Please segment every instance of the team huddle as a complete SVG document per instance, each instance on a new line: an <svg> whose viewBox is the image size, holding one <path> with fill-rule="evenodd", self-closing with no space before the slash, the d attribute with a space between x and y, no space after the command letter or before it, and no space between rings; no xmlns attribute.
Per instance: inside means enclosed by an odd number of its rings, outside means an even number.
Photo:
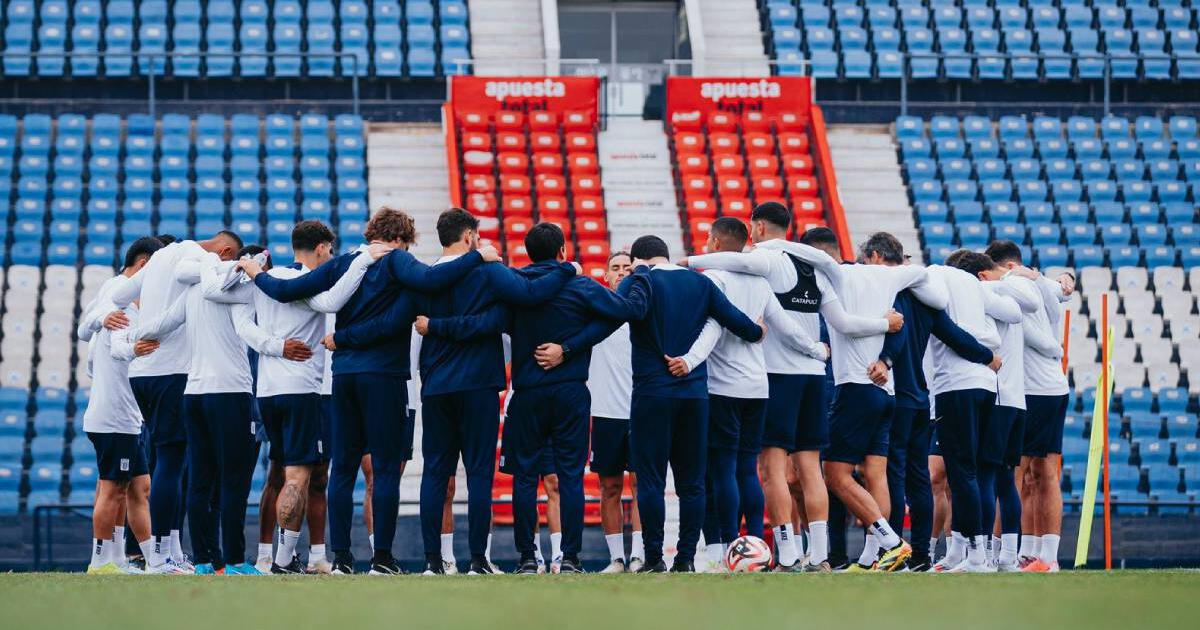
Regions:
<svg viewBox="0 0 1200 630"><path fill-rule="evenodd" d="M406 251L417 239L411 216L383 208L367 222L363 246L335 256L333 233L319 221L302 221L293 229L294 264L273 268L262 249L224 231L203 242L146 236L129 245L122 269L83 311L77 333L88 345L92 393L83 421L99 466L90 573L134 573L127 556L142 555L146 574L355 573L351 539L356 477L365 474L371 575L403 574L393 555L402 474L413 453L416 397L421 409L420 527L427 575L454 573L452 497L460 459L466 474L469 574L497 573L491 554L496 441L504 415L499 470L512 475L513 536L520 575L546 572L538 531L538 481L550 494L551 572L581 573L586 470L600 477L601 521L610 557L605 573L720 571L728 547L743 534L763 539L768 519L777 571L1056 571L1062 511L1058 477L1068 385L1062 369L1061 307L1075 287L1070 274L1049 279L1023 265L1019 246L998 240L984 254L960 249L939 266L911 266L894 236L878 232L861 245L857 264L843 264L834 232L816 227L790 242L791 211L776 202L755 207L749 225L729 216L714 221L705 253L672 264L665 241L647 235L610 257L602 285L565 260L565 234L551 222L531 227L524 243L532 264L516 270L503 265L494 247L479 245L478 219L460 208L444 211L436 223L443 256L426 266ZM244 528L253 472L262 441L269 442L270 473L261 499L258 561L248 562ZM668 467L678 499L679 530L673 564L663 561ZM846 558L847 512L866 529L864 549L856 562ZM632 490L632 547L626 552L622 498L627 479ZM311 545L305 564L297 547L306 523ZM185 554L179 539L186 516L193 554ZM947 551L936 563L933 554L944 531ZM911 544L902 538L907 512Z"/></svg>

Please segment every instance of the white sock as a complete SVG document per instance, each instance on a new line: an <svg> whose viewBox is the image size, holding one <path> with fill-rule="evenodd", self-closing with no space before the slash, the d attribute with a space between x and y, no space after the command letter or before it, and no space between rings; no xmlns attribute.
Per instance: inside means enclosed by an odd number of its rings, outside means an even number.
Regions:
<svg viewBox="0 0 1200 630"><path fill-rule="evenodd" d="M706 545L705 550L708 559L712 562L719 565L722 563L724 555L724 546L720 543L710 543Z"/></svg>
<svg viewBox="0 0 1200 630"><path fill-rule="evenodd" d="M292 561L300 535L300 531L294 531L281 529L281 534L279 540L278 548L275 553L275 564L281 567L287 566Z"/></svg>
<svg viewBox="0 0 1200 630"><path fill-rule="evenodd" d="M892 549L901 543L901 540L897 533L891 528L889 523L884 519L880 519L871 525L871 529L874 533L881 549L888 550Z"/></svg>
<svg viewBox="0 0 1200 630"><path fill-rule="evenodd" d="M540 532L535 532L534 539L535 555L540 565L544 563L544 556L542 550Z"/></svg>
<svg viewBox="0 0 1200 630"><path fill-rule="evenodd" d="M645 555L642 531L636 530L632 532L631 543L631 558L645 559Z"/></svg>
<svg viewBox="0 0 1200 630"><path fill-rule="evenodd" d="M947 566L954 566L958 564L965 558L967 545L965 537L960 532L951 531L951 535L947 545L947 553L942 562Z"/></svg>
<svg viewBox="0 0 1200 630"><path fill-rule="evenodd" d="M809 523L809 563L815 565L820 564L828 559L828 525L827 521L815 521Z"/></svg>
<svg viewBox="0 0 1200 630"><path fill-rule="evenodd" d="M996 536L991 536L990 553L990 559L994 561L998 560L1001 551L1002 539Z"/></svg>
<svg viewBox="0 0 1200 630"><path fill-rule="evenodd" d="M318 545L311 545L308 560L309 563L314 563L320 561L326 560L326 548L324 544Z"/></svg>
<svg viewBox="0 0 1200 630"><path fill-rule="evenodd" d="M982 565L987 563L987 557L986 546L988 537L985 535L979 535L972 538L967 553L967 559L973 565Z"/></svg>
<svg viewBox="0 0 1200 630"><path fill-rule="evenodd" d="M561 560L562 556L561 547L562 533L560 532L550 534L551 548L552 549L551 554L552 561L556 561Z"/></svg>
<svg viewBox="0 0 1200 630"><path fill-rule="evenodd" d="M93 539L93 550L91 556L89 567L97 568L101 567L110 562L111 549L114 543L110 540L100 539Z"/></svg>
<svg viewBox="0 0 1200 630"><path fill-rule="evenodd" d="M1031 547L1031 553L1030 557L1035 558L1041 558L1042 540L1043 542L1042 536L1037 535L1033 537L1033 541Z"/></svg>
<svg viewBox="0 0 1200 630"><path fill-rule="evenodd" d="M161 565L162 561L155 550L155 541L153 536L138 544L146 561L146 566L148 567Z"/></svg>
<svg viewBox="0 0 1200 630"><path fill-rule="evenodd" d="M454 536L453 532L448 534L441 534L440 539L441 555L444 562L454 562L453 540Z"/></svg>
<svg viewBox="0 0 1200 630"><path fill-rule="evenodd" d="M798 554L801 559L805 559L809 554L810 538L804 530L803 528L800 528L793 524L794 531L797 533L796 542L798 550Z"/></svg>
<svg viewBox="0 0 1200 630"><path fill-rule="evenodd" d="M605 539L610 555L610 561L624 561L624 547L623 534L617 533L615 534L606 534Z"/></svg>
<svg viewBox="0 0 1200 630"><path fill-rule="evenodd" d="M257 558L269 558L273 556L273 551L271 543L263 543L259 542L258 545L258 551Z"/></svg>
<svg viewBox="0 0 1200 630"><path fill-rule="evenodd" d="M184 562L185 556L181 544L181 532L177 529L172 529L170 532L170 542L171 544L169 552L171 559L177 562Z"/></svg>
<svg viewBox="0 0 1200 630"><path fill-rule="evenodd" d="M1053 534L1044 534L1041 538L1041 547L1039 555L1042 561L1048 564L1053 564L1058 562L1058 553L1061 536Z"/></svg>
<svg viewBox="0 0 1200 630"><path fill-rule="evenodd" d="M171 560L171 540L169 535L164 537L152 537L154 553L152 557L148 556L147 561L150 566L158 566L170 560Z"/></svg>
<svg viewBox="0 0 1200 630"><path fill-rule="evenodd" d="M930 539L929 550L929 554L932 559L935 555L938 542L938 537L933 537Z"/></svg>
<svg viewBox="0 0 1200 630"><path fill-rule="evenodd" d="M1018 534L1002 534L1000 541L998 560L998 564L1009 565L1016 563L1018 555Z"/></svg>
<svg viewBox="0 0 1200 630"><path fill-rule="evenodd" d="M122 526L114 526L114 532L113 539L116 544L114 547L115 552L112 559L117 566L124 568L128 566L128 561L124 552L125 538L126 527Z"/></svg>
<svg viewBox="0 0 1200 630"><path fill-rule="evenodd" d="M1036 554L1033 550L1034 540L1036 536L1024 534L1020 536L1020 547L1018 553L1020 557L1032 557Z"/></svg>
<svg viewBox="0 0 1200 630"><path fill-rule="evenodd" d="M785 524L779 526L773 527L773 535L775 540L779 558L779 564L786 566L790 566L799 560L797 547L795 543L791 524Z"/></svg>
<svg viewBox="0 0 1200 630"><path fill-rule="evenodd" d="M485 549L485 557L489 562L491 561L490 554L492 544L492 540L493 536L489 532Z"/></svg>
<svg viewBox="0 0 1200 630"><path fill-rule="evenodd" d="M375 538L374 534L369 534L368 536L369 540L369 544L372 551L373 552L374 550L375 544Z"/></svg>
<svg viewBox="0 0 1200 630"><path fill-rule="evenodd" d="M865 537L863 550L857 563L865 567L871 567L878 559L879 544L877 536L873 533L867 533Z"/></svg>

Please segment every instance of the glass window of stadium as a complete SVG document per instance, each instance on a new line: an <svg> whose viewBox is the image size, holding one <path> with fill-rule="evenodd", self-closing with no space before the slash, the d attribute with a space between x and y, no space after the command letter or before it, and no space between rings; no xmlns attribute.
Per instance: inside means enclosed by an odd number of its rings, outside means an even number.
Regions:
<svg viewBox="0 0 1200 630"><path fill-rule="evenodd" d="M563 0L559 2L559 26L562 58L595 59L610 68L601 70L613 79L652 82L661 81L664 60L691 57L681 3L615 0L607 2Z"/></svg>

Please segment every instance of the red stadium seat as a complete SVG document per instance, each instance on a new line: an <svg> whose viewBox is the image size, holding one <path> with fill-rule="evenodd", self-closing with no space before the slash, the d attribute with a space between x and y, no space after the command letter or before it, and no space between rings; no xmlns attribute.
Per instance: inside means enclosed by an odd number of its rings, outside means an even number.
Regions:
<svg viewBox="0 0 1200 630"><path fill-rule="evenodd" d="M465 182L465 186L468 193L493 193L495 186L495 179L490 175L478 174L480 175L467 175Z"/></svg>
<svg viewBox="0 0 1200 630"><path fill-rule="evenodd" d="M714 156L734 154L739 152L739 139L736 133L713 133L709 135L710 152Z"/></svg>
<svg viewBox="0 0 1200 630"><path fill-rule="evenodd" d="M814 197L818 196L818 187L817 180L811 176L796 176L788 178L788 184L789 194L793 197Z"/></svg>
<svg viewBox="0 0 1200 630"><path fill-rule="evenodd" d="M515 216L524 217L532 217L533 205L529 196L519 195L505 195L502 202L502 207L505 217L511 217Z"/></svg>
<svg viewBox="0 0 1200 630"><path fill-rule="evenodd" d="M523 267L528 265L532 262L526 250L522 240L516 242L510 241L508 250L506 254L509 266L516 267Z"/></svg>
<svg viewBox="0 0 1200 630"><path fill-rule="evenodd" d="M544 220L548 217L563 218L567 217L569 208L567 200L565 196L556 196L545 194L538 196L538 215L540 220Z"/></svg>
<svg viewBox="0 0 1200 630"><path fill-rule="evenodd" d="M603 284L604 282L604 278L607 268L607 260L600 262L583 262L584 274L585 275Z"/></svg>
<svg viewBox="0 0 1200 630"><path fill-rule="evenodd" d="M470 150L463 153L463 165L464 171L468 174L485 174L490 176L493 173L495 164L495 156L490 152L484 151Z"/></svg>
<svg viewBox="0 0 1200 630"><path fill-rule="evenodd" d="M674 135L675 151L681 155L688 154L703 153L705 146L705 140L702 134L695 132L679 132Z"/></svg>
<svg viewBox="0 0 1200 630"><path fill-rule="evenodd" d="M485 151L490 152L492 149L492 142L490 134L486 132L464 132L461 137L461 145L464 151L471 150Z"/></svg>
<svg viewBox="0 0 1200 630"><path fill-rule="evenodd" d="M722 197L722 216L730 216L748 221L753 209L753 205L747 198L728 198Z"/></svg>
<svg viewBox="0 0 1200 630"><path fill-rule="evenodd" d="M780 152L783 154L800 153L809 153L809 139L807 135L800 133L788 133L779 135Z"/></svg>
<svg viewBox="0 0 1200 630"><path fill-rule="evenodd" d="M688 217L692 219L700 218L713 219L717 217L717 206L713 199L701 196L697 196L687 200L686 204Z"/></svg>
<svg viewBox="0 0 1200 630"><path fill-rule="evenodd" d="M671 121L672 129L677 132L684 131L696 132L700 131L703 119L700 111L677 111L672 114Z"/></svg>
<svg viewBox="0 0 1200 630"><path fill-rule="evenodd" d="M530 178L524 175L509 175L507 174L500 177L500 188L502 193L506 195L514 194L517 195L529 195L531 191Z"/></svg>
<svg viewBox="0 0 1200 630"><path fill-rule="evenodd" d="M695 218L689 219L688 223L690 232L693 236L698 235L703 235L706 239L711 230L713 220L704 218Z"/></svg>
<svg viewBox="0 0 1200 630"><path fill-rule="evenodd" d="M718 178L718 189L722 197L726 196L743 197L748 194L748 185L746 179L742 177L725 176Z"/></svg>
<svg viewBox="0 0 1200 630"><path fill-rule="evenodd" d="M538 174L536 177L536 185L539 195L566 195L566 178L561 175L555 174Z"/></svg>
<svg viewBox="0 0 1200 630"><path fill-rule="evenodd" d="M585 216L590 217L598 216L603 217L605 210L603 199L597 196L577 195L574 196L574 212L577 220L581 217Z"/></svg>
<svg viewBox="0 0 1200 630"><path fill-rule="evenodd" d="M500 223L498 219L494 217L480 217L478 230L480 238L495 240L499 239L500 229Z"/></svg>
<svg viewBox="0 0 1200 630"><path fill-rule="evenodd" d="M783 171L785 176L790 177L798 175L809 175L813 174L813 162L811 157L806 154L793 153L783 155Z"/></svg>
<svg viewBox="0 0 1200 630"><path fill-rule="evenodd" d="M602 189L599 175L594 175L586 174L584 175L572 176L571 185L574 194L585 195L596 195L600 194Z"/></svg>
<svg viewBox="0 0 1200 630"><path fill-rule="evenodd" d="M747 111L742 113L742 127L743 133L757 133L770 131L770 120L762 111Z"/></svg>
<svg viewBox="0 0 1200 630"><path fill-rule="evenodd" d="M794 112L786 112L779 115L776 120L776 126L780 133L793 132L804 132L807 128L807 119Z"/></svg>
<svg viewBox="0 0 1200 630"><path fill-rule="evenodd" d="M558 127L558 116L553 112L541 110L529 112L528 119L530 129L534 131L556 131Z"/></svg>
<svg viewBox="0 0 1200 630"><path fill-rule="evenodd" d="M594 122L591 113L584 111L572 111L564 113L563 122L563 126L566 131L571 132L577 131L590 132L594 131Z"/></svg>
<svg viewBox="0 0 1200 630"><path fill-rule="evenodd" d="M524 175L528 173L529 159L525 153L511 152L505 152L498 155L499 170L501 174L513 174Z"/></svg>
<svg viewBox="0 0 1200 630"><path fill-rule="evenodd" d="M755 177L754 184L754 195L756 203L761 203L767 200L778 200L782 198L783 194L783 182L778 176Z"/></svg>
<svg viewBox="0 0 1200 630"><path fill-rule="evenodd" d="M573 133L567 133L565 140L567 153L574 153L579 152L586 153L596 153L596 142L595 135L590 132L575 132Z"/></svg>
<svg viewBox="0 0 1200 630"><path fill-rule="evenodd" d="M464 130L469 131L487 131L490 120L489 114L485 112L479 112L467 111L459 113L458 122L459 126Z"/></svg>
<svg viewBox="0 0 1200 630"><path fill-rule="evenodd" d="M553 218L546 218L541 222L552 223L559 226L562 230L568 244L570 244L571 240L572 227L569 219L558 217Z"/></svg>
<svg viewBox="0 0 1200 630"><path fill-rule="evenodd" d="M498 133L502 131L509 131L522 132L524 128L525 117L522 112L514 111L500 111L496 113L494 120L495 126Z"/></svg>
<svg viewBox="0 0 1200 630"><path fill-rule="evenodd" d="M610 250L609 244L606 240L580 240L579 251L580 259L585 265L591 263L606 263ZM580 234L582 239L582 231Z"/></svg>
<svg viewBox="0 0 1200 630"><path fill-rule="evenodd" d="M561 155L557 153L534 153L533 158L534 172L538 174L561 174L563 171L563 159Z"/></svg>
<svg viewBox="0 0 1200 630"><path fill-rule="evenodd" d="M821 199L814 197L810 198L800 197L793 197L792 202L793 214L798 218L802 216L808 218L815 218L824 219L824 214L823 205Z"/></svg>
<svg viewBox="0 0 1200 630"><path fill-rule="evenodd" d="M754 133L745 135L746 150L747 156L769 155L773 156L775 147L774 137L766 133Z"/></svg>
<svg viewBox="0 0 1200 630"><path fill-rule="evenodd" d="M496 144L499 151L517 151L524 152L526 149L526 137L524 133L516 132L498 132L496 135Z"/></svg>
<svg viewBox="0 0 1200 630"><path fill-rule="evenodd" d="M715 156L713 160L714 169L718 176L723 175L742 175L745 171L745 163L741 155L733 154Z"/></svg>
<svg viewBox="0 0 1200 630"><path fill-rule="evenodd" d="M703 154L696 154L692 155L683 155L679 157L679 169L681 173L686 175L695 174L707 174L709 169L709 161L707 156Z"/></svg>
<svg viewBox="0 0 1200 630"><path fill-rule="evenodd" d="M536 132L531 134L530 139L531 150L535 152L559 152L561 144L560 137L557 132Z"/></svg>
<svg viewBox="0 0 1200 630"><path fill-rule="evenodd" d="M473 214L477 216L482 216L495 217L498 213L497 211L498 207L495 195L490 193L476 193L467 195L466 202L466 209Z"/></svg>
<svg viewBox="0 0 1200 630"><path fill-rule="evenodd" d="M598 174L599 170L597 157L593 154L577 153L570 153L568 156L568 168L571 175L592 174Z"/></svg>
<svg viewBox="0 0 1200 630"><path fill-rule="evenodd" d="M534 223L530 217L506 217L503 222L503 229L507 240L511 240L514 234L519 239L523 239L525 234L533 227Z"/></svg>
<svg viewBox="0 0 1200 630"><path fill-rule="evenodd" d="M737 120L736 116L727 112L719 111L709 113L707 121L707 129L709 133L724 132L733 132L736 130Z"/></svg>
<svg viewBox="0 0 1200 630"><path fill-rule="evenodd" d="M751 156L748 160L751 177L774 176L779 174L779 168L778 161L773 155L767 154Z"/></svg>
<svg viewBox="0 0 1200 630"><path fill-rule="evenodd" d="M606 238L608 234L606 220L602 217L576 217L575 222L575 226L576 232L580 239L601 239Z"/></svg>
<svg viewBox="0 0 1200 630"><path fill-rule="evenodd" d="M696 175L686 176L682 178L682 186L684 195L690 198L694 196L711 197L713 186L711 178L707 176Z"/></svg>

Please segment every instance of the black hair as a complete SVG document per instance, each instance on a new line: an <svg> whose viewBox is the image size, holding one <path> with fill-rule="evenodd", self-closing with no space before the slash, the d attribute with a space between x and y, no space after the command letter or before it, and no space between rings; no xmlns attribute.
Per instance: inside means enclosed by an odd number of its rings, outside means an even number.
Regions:
<svg viewBox="0 0 1200 630"><path fill-rule="evenodd" d="M745 223L737 218L731 217L720 217L713 222L711 226L711 232L714 237L723 242L729 241L742 247L744 247L749 238L749 232Z"/></svg>
<svg viewBox="0 0 1200 630"><path fill-rule="evenodd" d="M239 235L232 231L225 229L217 232L216 236L223 236L232 240L236 244L236 248L241 249L244 247L243 241Z"/></svg>
<svg viewBox="0 0 1200 630"><path fill-rule="evenodd" d="M179 240L175 235L171 234L159 234L152 237L160 242L163 246L168 245Z"/></svg>
<svg viewBox="0 0 1200 630"><path fill-rule="evenodd" d="M895 264L904 264L903 246L897 238L888 232L877 232L870 235L860 248L863 259L870 258L871 254L878 254L886 263Z"/></svg>
<svg viewBox="0 0 1200 630"><path fill-rule="evenodd" d="M992 270L997 267L995 261L986 254L982 253L965 250L960 250L961 254L957 256L952 266L965 271L976 277L982 272Z"/></svg>
<svg viewBox="0 0 1200 630"><path fill-rule="evenodd" d="M125 252L124 263L125 268L131 267L137 263L138 259L144 256L148 258L156 251L166 245L159 238L153 237L142 237L133 241Z"/></svg>
<svg viewBox="0 0 1200 630"><path fill-rule="evenodd" d="M1010 262L1014 262L1019 265L1023 265L1023 256L1020 247L1012 241L1008 240L997 240L988 245L984 253L998 264L1004 264Z"/></svg>
<svg viewBox="0 0 1200 630"><path fill-rule="evenodd" d="M247 256L252 257L260 253L267 251L267 248L257 244L250 244L241 248L237 254L236 258L240 259ZM271 258L268 251L267 261L263 268L268 271L273 266Z"/></svg>
<svg viewBox="0 0 1200 630"><path fill-rule="evenodd" d="M450 246L462 238L463 233L472 230L477 230L479 225L478 219L462 208L452 208L443 212L438 218L436 227L440 244L444 247Z"/></svg>
<svg viewBox="0 0 1200 630"><path fill-rule="evenodd" d="M807 230L800 236L799 241L803 244L809 245L814 247L829 246L835 249L839 248L839 243L836 234L829 227L814 227Z"/></svg>
<svg viewBox="0 0 1200 630"><path fill-rule="evenodd" d="M291 235L291 242L293 250L310 252L315 250L317 246L323 243L332 243L336 240L333 232L324 224L317 220L305 220L296 224Z"/></svg>
<svg viewBox="0 0 1200 630"><path fill-rule="evenodd" d="M527 253L533 262L540 262L555 259L565 244L565 239L563 231L557 224L546 222L537 224L527 232L524 241Z"/></svg>
<svg viewBox="0 0 1200 630"><path fill-rule="evenodd" d="M959 262L964 255L971 253L971 250L963 249L958 249L948 254L943 263L945 266L958 267Z"/></svg>
<svg viewBox="0 0 1200 630"><path fill-rule="evenodd" d="M752 210L751 217L751 221L764 221L771 224L780 229L786 230L790 227L792 220L792 214L783 204L773 201L769 201L758 205Z"/></svg>
<svg viewBox="0 0 1200 630"><path fill-rule="evenodd" d="M664 258L669 257L669 249L665 242L660 237L653 235L644 235L635 240L630 249L630 254L634 259L645 260L660 257Z"/></svg>

